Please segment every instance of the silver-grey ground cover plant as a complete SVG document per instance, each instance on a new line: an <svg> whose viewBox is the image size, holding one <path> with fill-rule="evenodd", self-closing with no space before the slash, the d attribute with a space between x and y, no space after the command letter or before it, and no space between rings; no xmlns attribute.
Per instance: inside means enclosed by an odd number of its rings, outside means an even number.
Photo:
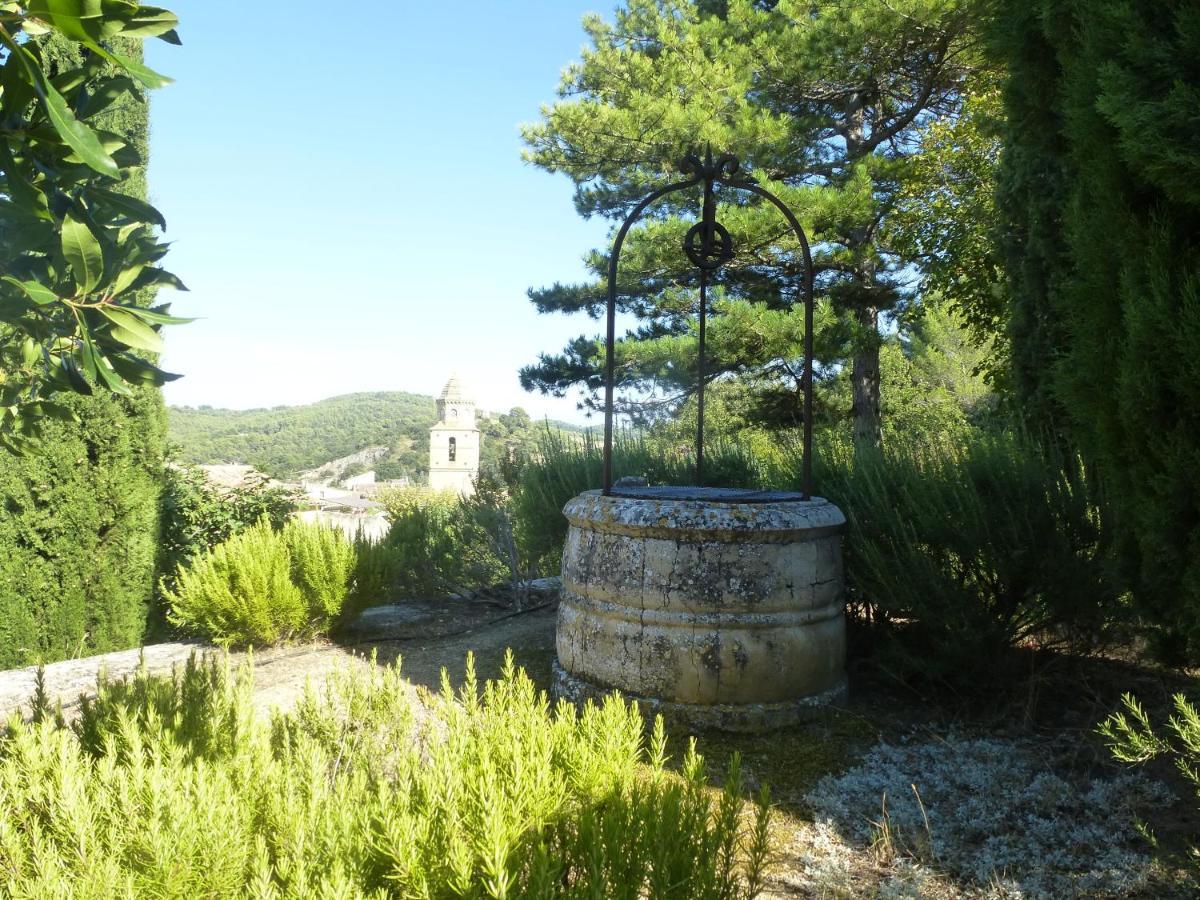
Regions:
<svg viewBox="0 0 1200 900"><path fill-rule="evenodd" d="M887 841L895 851L979 884L1000 886L1024 897L1058 897L1093 891L1122 894L1144 883L1150 860L1136 826L1138 810L1173 800L1166 786L1135 773L1122 773L1112 777L1071 780L1054 771L1033 743L1014 740L951 737L944 740L876 745L852 770L822 779L806 797L817 818L836 827L849 838L870 842Z"/></svg>

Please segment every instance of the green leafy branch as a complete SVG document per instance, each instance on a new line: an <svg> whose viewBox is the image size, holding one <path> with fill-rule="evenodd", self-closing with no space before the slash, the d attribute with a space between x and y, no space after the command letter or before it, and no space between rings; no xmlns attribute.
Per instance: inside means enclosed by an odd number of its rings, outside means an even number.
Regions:
<svg viewBox="0 0 1200 900"><path fill-rule="evenodd" d="M178 44L177 17L167 10L126 0L0 0L0 445L20 453L46 418L74 418L71 408L50 399L58 392L90 394L100 390L128 397L138 385L158 386L176 377L160 369L153 360L163 349L161 328L190 320L170 315L167 305L150 306L142 299L161 287L186 289L177 277L159 265L169 246L159 236L167 225L159 210L130 193L126 185L145 165L139 154L118 135L97 126L98 116L124 100L144 102L143 90L170 82L127 51L149 36ZM80 46L81 66L56 72L44 50L55 34Z"/></svg>

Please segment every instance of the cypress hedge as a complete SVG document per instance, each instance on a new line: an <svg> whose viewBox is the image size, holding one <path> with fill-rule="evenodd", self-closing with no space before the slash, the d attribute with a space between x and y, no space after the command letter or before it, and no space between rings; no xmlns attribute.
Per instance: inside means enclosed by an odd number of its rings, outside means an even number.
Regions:
<svg viewBox="0 0 1200 900"><path fill-rule="evenodd" d="M158 390L141 388L132 399L102 396L66 398L81 418L79 423L48 422L38 449L18 458L0 449L0 669L133 646L143 641L151 618L159 549L160 505L166 436L165 408ZM97 127L119 134L145 160L148 155L148 109L145 103L126 96L96 118ZM58 71L79 65L79 46L58 37L45 38L44 53ZM143 199L148 195L143 169L119 188ZM141 41L125 40L119 52L141 59Z"/></svg>
<svg viewBox="0 0 1200 900"><path fill-rule="evenodd" d="M1109 500L1108 530L1125 584L1132 588L1146 622L1159 626L1176 658L1200 659L1200 341L1200 107L1200 7L1189 0L999 0L995 44L1010 72L1006 96L1009 122L998 198L1004 215L1013 307L1011 321L1015 382L1022 403L1038 427L1052 431L1080 451L1096 470Z"/></svg>

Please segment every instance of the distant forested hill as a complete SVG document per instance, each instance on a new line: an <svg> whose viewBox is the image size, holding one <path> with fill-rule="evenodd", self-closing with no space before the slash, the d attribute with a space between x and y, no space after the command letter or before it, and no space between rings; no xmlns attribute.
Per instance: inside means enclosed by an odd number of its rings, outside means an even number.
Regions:
<svg viewBox="0 0 1200 900"><path fill-rule="evenodd" d="M245 410L175 407L168 410L169 437L180 449L182 460L197 463L249 463L273 476L283 479L370 446L395 446L413 443L428 445L428 429L436 422L436 406L433 397L400 392L346 394L303 406Z"/></svg>
<svg viewBox="0 0 1200 900"><path fill-rule="evenodd" d="M304 471L372 446L388 446L392 452L375 466L380 478L422 478L427 473L429 428L436 422L436 404L433 397L401 392L347 394L302 406L245 410L181 407L168 409L169 436L182 460L195 463L246 463L280 479L290 479ZM483 434L483 467L496 466L507 448L523 449L535 442L546 423L533 420L521 409L497 415L479 412L479 424ZM577 430L575 426L551 421L551 428Z"/></svg>

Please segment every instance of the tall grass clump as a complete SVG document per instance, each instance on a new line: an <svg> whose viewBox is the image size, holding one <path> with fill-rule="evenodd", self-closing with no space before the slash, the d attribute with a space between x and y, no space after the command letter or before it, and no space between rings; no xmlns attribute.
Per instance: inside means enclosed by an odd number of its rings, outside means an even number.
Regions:
<svg viewBox="0 0 1200 900"><path fill-rule="evenodd" d="M745 805L736 759L720 792L709 789L702 759L689 746L678 774L670 771L661 723L647 742L639 713L614 697L579 714L563 703L554 708L510 659L501 678L478 689L471 667L459 694L448 688L422 705L394 667L347 670L305 695L295 710L265 722L252 712L249 670L232 672L219 661L191 664L168 680L140 674L131 681L105 685L70 726L44 709L29 724L13 718L0 745L0 891L4 896L323 897L651 897L744 898L759 893L768 851L768 798Z"/></svg>
<svg viewBox="0 0 1200 900"><path fill-rule="evenodd" d="M1117 597L1106 575L1107 548L1101 538L1098 496L1090 478L1078 463L1017 434L977 434L969 441L952 445L902 446L877 452L828 449L819 465L819 492L834 501L849 519L845 546L849 599L884 642L878 649L884 663L905 674L923 674L964 684L980 684L1003 674L1006 651L1022 643L1079 647L1095 641L1113 615Z"/></svg>
<svg viewBox="0 0 1200 900"><path fill-rule="evenodd" d="M166 592L169 622L185 631L205 636L220 645L270 645L326 634L373 602L381 602L359 588L358 548L336 528L292 520L279 532L265 519L197 557L178 571L173 589Z"/></svg>

